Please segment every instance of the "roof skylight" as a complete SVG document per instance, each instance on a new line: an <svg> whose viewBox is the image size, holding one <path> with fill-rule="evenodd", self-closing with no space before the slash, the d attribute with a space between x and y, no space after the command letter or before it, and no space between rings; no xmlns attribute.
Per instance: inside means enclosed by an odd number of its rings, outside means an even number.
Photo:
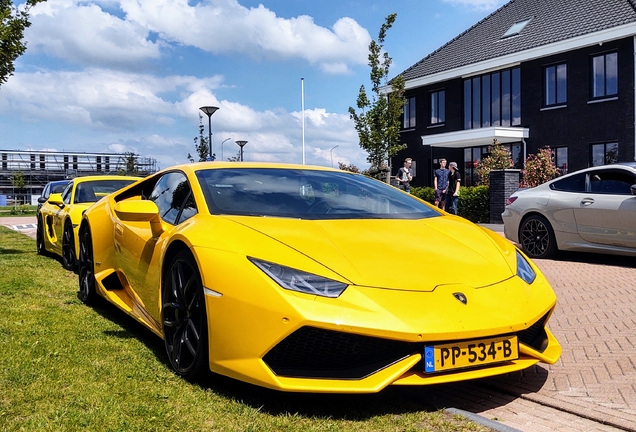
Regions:
<svg viewBox="0 0 636 432"><path fill-rule="evenodd" d="M505 38L519 34L531 20L531 18L514 23L503 35L502 38Z"/></svg>

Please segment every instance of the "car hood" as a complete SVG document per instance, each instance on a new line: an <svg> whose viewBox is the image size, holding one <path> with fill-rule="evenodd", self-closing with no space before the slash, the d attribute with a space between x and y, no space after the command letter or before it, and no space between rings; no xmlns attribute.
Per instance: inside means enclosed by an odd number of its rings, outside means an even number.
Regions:
<svg viewBox="0 0 636 432"><path fill-rule="evenodd" d="M442 216L416 220L310 220L244 217L232 217L228 218L277 241L316 261L356 285L392 289L416 291L431 291L441 284L462 284L478 288L497 283L513 276L514 247L502 248L481 228L461 218L450 216ZM268 259L267 255L255 258Z"/></svg>

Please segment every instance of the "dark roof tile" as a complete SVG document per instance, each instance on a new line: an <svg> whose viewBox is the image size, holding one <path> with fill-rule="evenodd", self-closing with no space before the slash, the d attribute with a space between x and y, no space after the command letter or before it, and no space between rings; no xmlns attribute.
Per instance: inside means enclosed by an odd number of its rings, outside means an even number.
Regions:
<svg viewBox="0 0 636 432"><path fill-rule="evenodd" d="M447 70L565 40L630 23L636 22L636 0L512 0L402 73L407 81ZM532 19L518 35L502 39L502 35L516 22L530 18Z"/></svg>

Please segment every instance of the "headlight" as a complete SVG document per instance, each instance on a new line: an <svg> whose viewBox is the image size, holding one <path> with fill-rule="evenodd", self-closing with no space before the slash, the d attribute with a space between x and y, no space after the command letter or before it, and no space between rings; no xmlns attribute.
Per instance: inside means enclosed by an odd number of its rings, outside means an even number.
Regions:
<svg viewBox="0 0 636 432"><path fill-rule="evenodd" d="M289 290L315 295L333 298L338 297L345 289L347 285L340 282L329 279L316 275L280 265L250 257L247 258L263 271L283 288Z"/></svg>
<svg viewBox="0 0 636 432"><path fill-rule="evenodd" d="M517 275L527 283L532 284L536 277L536 274L526 259L517 251L516 253L517 259Z"/></svg>

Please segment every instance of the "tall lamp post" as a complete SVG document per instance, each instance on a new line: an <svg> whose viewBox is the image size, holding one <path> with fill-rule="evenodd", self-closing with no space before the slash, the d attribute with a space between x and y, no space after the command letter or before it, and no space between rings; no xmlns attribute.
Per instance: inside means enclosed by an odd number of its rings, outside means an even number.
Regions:
<svg viewBox="0 0 636 432"><path fill-rule="evenodd" d="M333 153L332 153L334 149L338 147L340 145L336 145L330 149L331 165L332 169L333 167Z"/></svg>
<svg viewBox="0 0 636 432"><path fill-rule="evenodd" d="M224 159L223 154L223 144L227 141L231 139L232 138L226 138L226 139L222 141L221 146L221 161L225 160Z"/></svg>
<svg viewBox="0 0 636 432"><path fill-rule="evenodd" d="M208 132L209 130L209 142L210 152L209 150L210 156L210 161L214 160L212 145L211 119L211 117L219 108L220 107L210 106L202 106L204 107L200 107L200 110L205 113L208 117L209 121Z"/></svg>
<svg viewBox="0 0 636 432"><path fill-rule="evenodd" d="M247 143L249 141L242 140L238 140L240 141L236 141L236 144L240 146L240 160L242 163L243 159L243 148Z"/></svg>

